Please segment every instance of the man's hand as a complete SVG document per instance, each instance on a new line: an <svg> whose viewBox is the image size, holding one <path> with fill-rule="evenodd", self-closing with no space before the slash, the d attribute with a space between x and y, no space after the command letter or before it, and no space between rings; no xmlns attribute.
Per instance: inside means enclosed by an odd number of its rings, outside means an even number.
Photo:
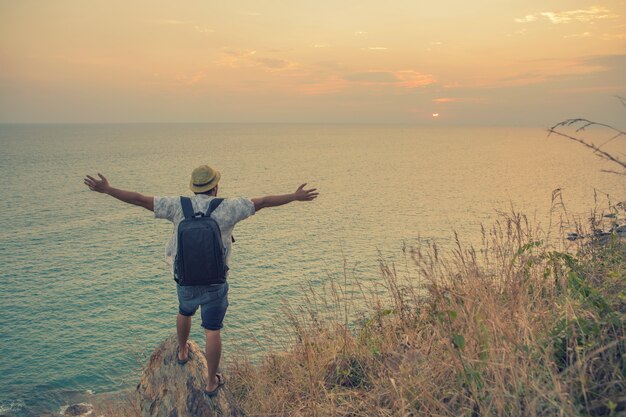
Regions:
<svg viewBox="0 0 626 417"><path fill-rule="evenodd" d="M304 188L307 184L305 183L301 185L300 185L294 194L295 198L295 200L300 201L310 201L316 198L319 194L316 188L314 188L306 190Z"/></svg>
<svg viewBox="0 0 626 417"><path fill-rule="evenodd" d="M277 207L295 201L311 201L319 195L316 188L305 190L306 183L301 185L300 185L294 193L282 195L267 196L259 198L253 198L252 200L256 212L267 207Z"/></svg>
<svg viewBox="0 0 626 417"><path fill-rule="evenodd" d="M100 177L100 180L95 179L95 178L88 175L84 179L84 183L88 186L90 190L102 193L108 193L111 187L108 181L101 173L96 174Z"/></svg>
<svg viewBox="0 0 626 417"><path fill-rule="evenodd" d="M88 186L90 190L107 194L123 202L143 207L151 211L154 211L154 197L150 196L145 196L137 192L121 190L111 186L106 178L102 174L98 173L100 180L98 180L91 176L87 175L84 179L84 184Z"/></svg>

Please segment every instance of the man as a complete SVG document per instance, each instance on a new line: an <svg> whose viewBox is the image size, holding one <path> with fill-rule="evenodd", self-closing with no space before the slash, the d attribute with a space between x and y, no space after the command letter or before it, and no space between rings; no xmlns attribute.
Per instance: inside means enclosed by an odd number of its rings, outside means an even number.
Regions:
<svg viewBox="0 0 626 417"><path fill-rule="evenodd" d="M200 306L203 327L206 335L206 354L208 373L205 391L208 396L215 395L224 382L221 375L217 373L221 354L221 341L220 330L223 326L222 322L228 306L228 283L203 286L177 286L179 309L177 321L178 350L177 355L178 363L184 365L189 359L188 340L191 324L191 317ZM225 264L229 266L233 228L237 223L264 208L280 206L295 201L310 201L319 196L315 189L303 189L307 184L302 184L294 193L249 199L241 197L225 199L213 212L211 216L220 227L224 250ZM158 197L146 196L136 192L122 190L112 187L104 176L98 173L99 179L86 175L84 182L90 190L107 194L123 202L139 206L154 212L155 217L170 220L174 225L174 231L166 247L166 261L173 273L175 257L177 252L177 233L178 225L184 218L180 197ZM194 170L191 177L190 188L196 195L191 198L194 212L206 212L210 202L217 196L221 174L207 165L203 165Z"/></svg>

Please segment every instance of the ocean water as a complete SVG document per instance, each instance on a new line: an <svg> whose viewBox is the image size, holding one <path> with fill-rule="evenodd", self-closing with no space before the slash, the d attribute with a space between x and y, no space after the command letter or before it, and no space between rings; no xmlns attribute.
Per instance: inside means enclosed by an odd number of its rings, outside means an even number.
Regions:
<svg viewBox="0 0 626 417"><path fill-rule="evenodd" d="M378 257L392 260L417 239L434 239L444 246L451 243L454 230L469 241L478 236L481 223L488 224L512 206L546 224L553 190L561 188L569 212L584 217L594 204L594 195L609 195L615 201L625 198L624 179L600 171L612 167L578 145L556 137L547 138L544 128L428 127L369 125L253 125L133 124L125 125L0 125L0 364L0 412L24 416L59 407L79 392L111 392L136 385L141 367L151 350L173 331L177 309L174 283L164 262L164 247L173 227L167 221L155 220L150 212L90 191L81 182L85 174L105 173L113 186L153 195L185 195L191 169L205 162L221 170L220 196L257 196L293 192L302 181L320 189L317 201L264 210L236 226L231 269L229 307L223 333L225 362L242 348L254 356L276 347L271 327L281 316L283 302L298 303L302 298L302 285L308 283L314 287L343 276L344 266L364 280L378 280ZM196 319L191 336L200 343L204 336Z"/></svg>

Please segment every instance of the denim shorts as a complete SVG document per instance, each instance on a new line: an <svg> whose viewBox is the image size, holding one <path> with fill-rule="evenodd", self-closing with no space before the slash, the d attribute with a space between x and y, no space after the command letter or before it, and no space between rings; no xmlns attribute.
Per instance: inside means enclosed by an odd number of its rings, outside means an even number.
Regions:
<svg viewBox="0 0 626 417"><path fill-rule="evenodd" d="M177 291L179 303L179 313L184 316L193 316L201 306L202 327L208 330L220 330L223 326L223 321L228 305L228 283L223 284L207 286L181 286L177 284Z"/></svg>

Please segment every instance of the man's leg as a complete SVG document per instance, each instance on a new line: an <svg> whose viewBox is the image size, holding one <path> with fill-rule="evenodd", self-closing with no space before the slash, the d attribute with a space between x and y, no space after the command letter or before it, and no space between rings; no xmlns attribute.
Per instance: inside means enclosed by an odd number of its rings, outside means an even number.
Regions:
<svg viewBox="0 0 626 417"><path fill-rule="evenodd" d="M218 380L216 376L221 356L222 345L221 340L220 330L209 330L205 329L206 337L206 356L208 371L207 385L206 387L207 391L212 391L216 389L218 385Z"/></svg>
<svg viewBox="0 0 626 417"><path fill-rule="evenodd" d="M189 337L191 325L191 316L185 316L179 313L177 317L177 326L178 348L178 359L183 360L187 359L188 355L188 347L187 342Z"/></svg>

